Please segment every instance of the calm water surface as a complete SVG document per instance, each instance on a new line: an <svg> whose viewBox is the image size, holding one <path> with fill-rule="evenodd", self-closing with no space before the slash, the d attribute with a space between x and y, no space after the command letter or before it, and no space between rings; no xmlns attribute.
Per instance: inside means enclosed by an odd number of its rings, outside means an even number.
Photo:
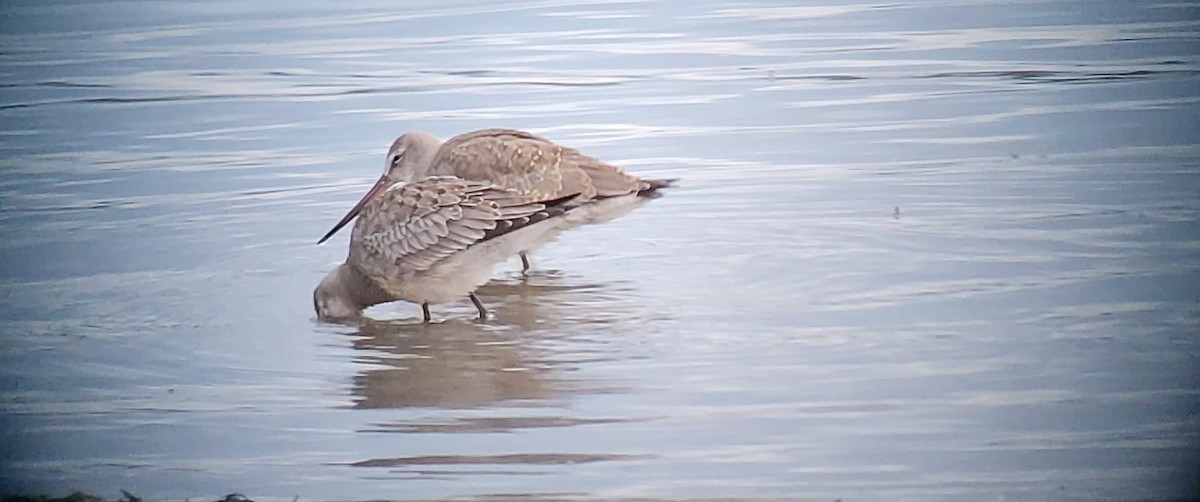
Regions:
<svg viewBox="0 0 1200 502"><path fill-rule="evenodd" d="M238 490L257 499L526 499L1163 500L1197 493L1200 426L1200 9L1195 2L1059 1L872 3L446 1L362 3L142 2L5 2L0 15L0 492L64 494L76 488L116 498L122 488L152 499L205 498ZM682 178L671 194L612 224L578 230L534 255L535 275L521 280L514 259L481 292L497 319L478 324L468 301L437 307L444 323L422 326L415 305L376 306L362 327L315 323L310 291L345 256L347 231L323 247L313 244L377 176L389 141L410 128L448 135L493 125L529 129L646 175Z"/></svg>

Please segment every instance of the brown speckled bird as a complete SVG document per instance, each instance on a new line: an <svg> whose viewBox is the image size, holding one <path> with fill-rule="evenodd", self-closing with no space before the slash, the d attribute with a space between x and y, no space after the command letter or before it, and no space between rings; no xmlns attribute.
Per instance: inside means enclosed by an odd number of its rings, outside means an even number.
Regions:
<svg viewBox="0 0 1200 502"><path fill-rule="evenodd" d="M645 180L626 173L617 167L530 133L512 129L486 129L460 134L443 143L429 133L409 132L395 140L388 152L386 170L369 193L368 198L396 182L410 182L430 176L455 176L463 179L490 183L515 191L527 201L544 201L571 195L576 195L564 204L566 208L582 208L586 214L573 219L578 225L607 221L622 215L637 207L643 201L658 196L657 190L670 185L673 180ZM525 273L529 270L528 251L553 239L552 235L519 251ZM353 211L331 229L319 242L324 242L354 217ZM618 198L628 198L624 203L611 203Z"/></svg>
<svg viewBox="0 0 1200 502"><path fill-rule="evenodd" d="M446 302L468 296L478 309L480 319L487 319L487 310L473 292L489 280L494 265L554 232L575 224L568 216L573 210L563 204L574 195L543 201L532 201L517 191L453 177L429 177L410 183L396 183L366 197L350 213L359 217L353 229L347 260L326 275L314 291L314 307L320 320L355 319L365 307L394 300L405 300L422 305L425 323L430 321L429 305Z"/></svg>

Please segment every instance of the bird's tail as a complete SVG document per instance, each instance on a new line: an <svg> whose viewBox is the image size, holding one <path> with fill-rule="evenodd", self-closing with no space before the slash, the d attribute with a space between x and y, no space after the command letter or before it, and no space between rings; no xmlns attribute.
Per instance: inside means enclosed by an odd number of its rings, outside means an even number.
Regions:
<svg viewBox="0 0 1200 502"><path fill-rule="evenodd" d="M642 182L643 186L637 193L639 197L651 199L657 198L662 195L659 190L673 186L678 180L676 177L671 179L643 179Z"/></svg>

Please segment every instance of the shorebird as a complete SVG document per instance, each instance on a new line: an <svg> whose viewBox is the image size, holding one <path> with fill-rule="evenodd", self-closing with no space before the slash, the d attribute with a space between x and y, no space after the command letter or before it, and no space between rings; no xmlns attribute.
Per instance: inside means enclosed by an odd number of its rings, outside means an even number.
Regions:
<svg viewBox="0 0 1200 502"><path fill-rule="evenodd" d="M546 234L576 224L569 216L574 210L564 205L574 194L549 200L531 201L518 191L454 177L434 176L411 182L377 186L350 211L348 218L358 217L352 232L348 257L345 262L328 273L314 290L313 301L319 320L349 319L357 316L367 307L397 299L421 304L425 323L431 320L429 306L468 296L477 308L480 320L487 319L487 310L473 291L488 281L496 264L544 238Z"/></svg>
<svg viewBox="0 0 1200 502"><path fill-rule="evenodd" d="M372 189L371 194L396 182L409 182L431 176L454 176L467 180L486 182L515 191L528 201L550 200L574 194L573 198L566 202L566 207L581 211L572 220L579 224L604 222L625 214L639 205L633 203L656 197L658 189L668 186L675 180L656 180L642 179L624 172L620 168L528 132L508 129L486 129L461 134L443 142L431 134L416 131L403 134L394 141L387 154L385 171ZM554 239L555 233L519 251L524 273L529 271L528 251ZM355 215L348 214L317 242L324 242L350 221ZM615 203L614 199L629 199L624 203Z"/></svg>

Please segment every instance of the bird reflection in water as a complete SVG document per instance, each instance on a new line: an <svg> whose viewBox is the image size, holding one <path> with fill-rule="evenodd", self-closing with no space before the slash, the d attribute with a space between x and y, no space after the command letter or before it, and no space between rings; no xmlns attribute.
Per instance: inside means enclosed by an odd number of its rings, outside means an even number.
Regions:
<svg viewBox="0 0 1200 502"><path fill-rule="evenodd" d="M580 393L613 392L611 386L595 385L562 376L563 367L580 364L579 357L585 353L589 361L616 358L619 354L598 354L577 346L568 354L558 354L551 347L554 342L568 338L585 343L592 337L610 340L628 329L636 329L644 315L639 313L636 298L620 284L591 284L575 282L555 271L540 271L522 280L495 280L478 291L492 303L503 303L492 323L452 319L427 325L409 320L385 321L368 320L360 324L353 346L364 353L357 360L370 365L353 378L356 408L404 408L409 407L472 408L510 401L557 399ZM602 309L578 308L585 304L604 304Z"/></svg>

